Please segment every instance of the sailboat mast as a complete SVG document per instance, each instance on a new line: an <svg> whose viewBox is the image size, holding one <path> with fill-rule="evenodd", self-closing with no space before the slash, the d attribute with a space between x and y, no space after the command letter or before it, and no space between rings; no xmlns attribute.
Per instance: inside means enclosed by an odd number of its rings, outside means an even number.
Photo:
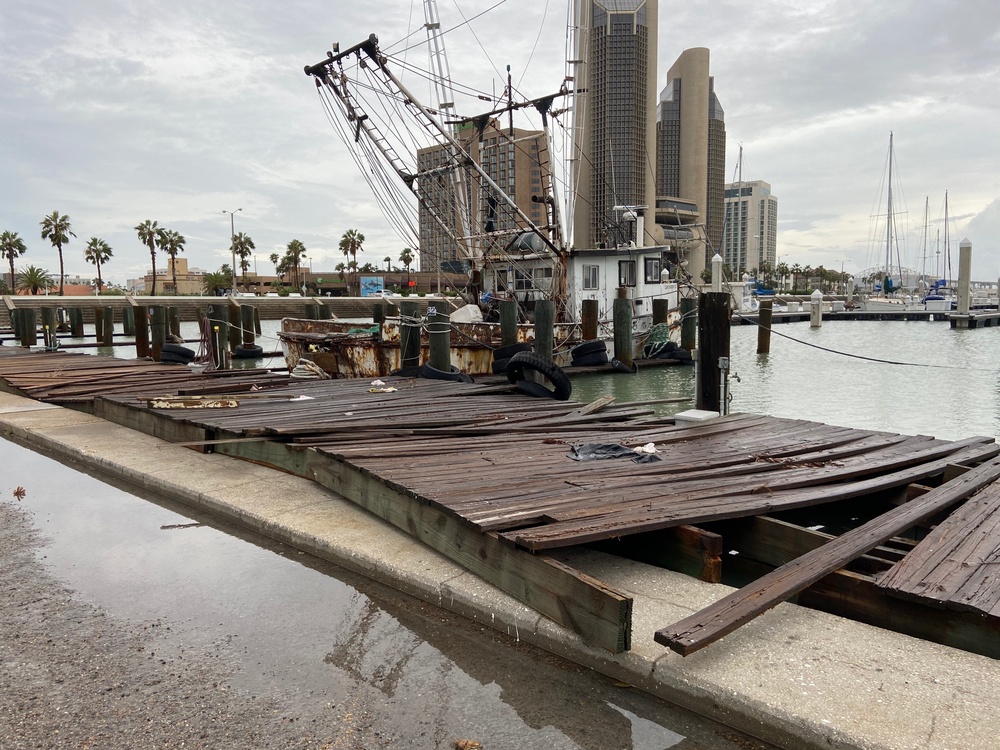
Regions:
<svg viewBox="0 0 1000 750"><path fill-rule="evenodd" d="M888 171L888 178L886 228L886 248L885 267L886 281L883 282L883 295L887 292L886 287L890 278L893 212L892 205L892 176L893 154L893 134L891 130L890 133Z"/></svg>
<svg viewBox="0 0 1000 750"><path fill-rule="evenodd" d="M927 239L928 229L929 196L925 196L925 219L923 229L923 246L921 272L921 276L926 280Z"/></svg>
<svg viewBox="0 0 1000 750"><path fill-rule="evenodd" d="M944 236L946 271L946 277L950 285L952 276L950 247L949 230L948 205L948 193L947 189L945 194L944 215Z"/></svg>

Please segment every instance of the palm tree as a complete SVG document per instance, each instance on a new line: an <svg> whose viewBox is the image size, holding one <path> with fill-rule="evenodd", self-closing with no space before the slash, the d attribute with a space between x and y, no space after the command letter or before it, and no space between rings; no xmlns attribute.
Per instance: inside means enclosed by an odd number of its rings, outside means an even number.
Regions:
<svg viewBox="0 0 1000 750"><path fill-rule="evenodd" d="M205 294L215 296L222 290L230 287L232 280L231 271L226 264L216 272L205 273L202 278L202 288Z"/></svg>
<svg viewBox="0 0 1000 750"><path fill-rule="evenodd" d="M13 289L16 282L16 275L14 265L15 259L26 252L26 245L17 232L5 231L0 236L0 257L4 257L8 258L10 267L10 277L9 288Z"/></svg>
<svg viewBox="0 0 1000 750"><path fill-rule="evenodd" d="M351 262L348 263L348 267L356 272L357 266L357 256L358 252L363 250L362 246L365 239L364 235L356 230L350 229L345 232L340 241L339 247L345 256L349 257ZM360 295L360 290L355 288L354 292ZM356 280L351 282L352 285L356 285Z"/></svg>
<svg viewBox="0 0 1000 750"><path fill-rule="evenodd" d="M135 227L137 234L139 240L149 248L152 262L152 283L150 292L151 296L155 296L156 292L156 243L158 239L159 228L156 221L152 221L148 219Z"/></svg>
<svg viewBox="0 0 1000 750"><path fill-rule="evenodd" d="M23 269L18 273L17 280L17 289L21 291L28 291L33 295L37 295L40 290L44 290L53 286L53 280L46 270L30 265L27 268Z"/></svg>
<svg viewBox="0 0 1000 750"><path fill-rule="evenodd" d="M410 275L410 267L414 260L414 256L412 250L408 247L403 249L399 256L399 261L403 264L407 271L407 287L409 287Z"/></svg>
<svg viewBox="0 0 1000 750"><path fill-rule="evenodd" d="M277 253L272 253L269 257L270 262L275 266L275 272L278 276L278 266L280 262L280 255Z"/></svg>
<svg viewBox="0 0 1000 750"><path fill-rule="evenodd" d="M303 243L296 239L294 239L287 244L285 255L286 269L290 268L293 273L293 283L296 288L300 287L299 271L301 260L305 255L307 251Z"/></svg>
<svg viewBox="0 0 1000 750"><path fill-rule="evenodd" d="M178 232L161 228L157 234L157 244L171 259L171 266L174 294L177 295L178 291L176 275L176 258L178 253L184 251L186 242L186 238Z"/></svg>
<svg viewBox="0 0 1000 750"><path fill-rule="evenodd" d="M250 236L243 232L233 235L231 250L240 260L239 264L243 273L244 289L247 290L247 280L246 275L249 268L249 259L251 251L255 249L255 245Z"/></svg>
<svg viewBox="0 0 1000 750"><path fill-rule="evenodd" d="M66 215L60 215L56 210L50 215L46 216L40 223L41 227L41 239L48 239L57 250L59 259L60 271L59 295L63 296L64 272L62 246L69 243L69 238L77 236L71 230L70 217Z"/></svg>
<svg viewBox="0 0 1000 750"><path fill-rule="evenodd" d="M387 256L383 259L385 263L386 261L386 270L391 272L391 260L392 260L390 256Z"/></svg>
<svg viewBox="0 0 1000 750"><path fill-rule="evenodd" d="M84 252L85 260L95 265L97 270L97 287L99 295L103 288L103 281L101 271L101 266L107 262L113 254L112 250L108 244L103 240L93 236L88 242Z"/></svg>

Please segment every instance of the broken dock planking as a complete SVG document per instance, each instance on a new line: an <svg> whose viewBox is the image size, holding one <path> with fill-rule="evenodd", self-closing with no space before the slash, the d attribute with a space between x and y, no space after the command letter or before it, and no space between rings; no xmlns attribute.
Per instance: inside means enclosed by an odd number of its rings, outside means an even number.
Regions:
<svg viewBox="0 0 1000 750"><path fill-rule="evenodd" d="M615 652L630 648L631 598L542 553L587 544L718 582L733 568L756 569L758 579L795 561L822 574L799 592L799 601L996 657L1000 612L984 606L1000 592L981 572L958 581L920 550L922 544L896 539L855 553L850 534L834 538L775 517L805 506L818 513L850 503L867 506L897 503L906 512L967 472L974 475L1000 452L991 437L952 442L752 415L736 415L699 424L677 425L642 406L601 401L600 407L515 396L504 386L396 379L394 393L371 393L369 381L287 381L262 373L198 376L170 366L120 367L87 355L43 354L0 356L0 386L47 401L69 405L176 442L266 464L313 479L403 529L585 639ZM642 465L622 460L575 462L566 457L572 444L612 441L634 447L653 442L662 461ZM179 397L233 397L240 406L221 410L154 409L148 399L173 391ZM918 603L922 579L957 587L946 618ZM956 515L957 528L995 529L996 502L985 502L976 520ZM916 584L886 587L893 565ZM984 556L989 539L962 553L968 559ZM725 553L733 539L747 552L731 560ZM770 589L777 603L796 587ZM970 590L978 592L979 610L972 612ZM717 632L744 621L739 613ZM956 541L961 531L939 532ZM836 550L851 549L846 563ZM98 362L77 364L80 355ZM884 518L874 511L868 524Z"/></svg>

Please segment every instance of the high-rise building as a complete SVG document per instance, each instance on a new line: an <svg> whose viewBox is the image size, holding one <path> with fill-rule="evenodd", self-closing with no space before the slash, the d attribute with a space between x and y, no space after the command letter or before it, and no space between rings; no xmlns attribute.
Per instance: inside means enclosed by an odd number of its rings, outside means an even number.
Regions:
<svg viewBox="0 0 1000 750"><path fill-rule="evenodd" d="M726 184L725 189L725 228L721 254L724 260L737 276L754 269L762 272L765 266L773 271L776 261L777 199L771 192L771 184L758 180Z"/></svg>
<svg viewBox="0 0 1000 750"><path fill-rule="evenodd" d="M657 146L657 199L661 202L668 199L677 199L697 205L700 223L704 223L708 241L706 249L689 258L688 273L697 279L711 255L719 250L722 242L726 135L723 110L714 92L714 78L709 75L709 49L693 48L683 51L668 71L666 85L660 95L656 124Z"/></svg>
<svg viewBox="0 0 1000 750"><path fill-rule="evenodd" d="M419 207L420 271L455 271L474 257L479 257L493 249L495 244L505 244L516 230L526 227L526 223L504 201L499 199L479 180L467 180L463 206L455 202L455 184L445 166L454 162L445 145L418 150L418 171L424 176L417 181L424 200ZM544 194L542 167L547 161L545 133L514 128L512 133L500 128L494 119L488 123L481 134L471 125L463 127L457 134L460 143L489 177L536 226L544 227L549 224L545 203L531 200ZM484 227L483 234L469 237L463 245L452 237L467 237L459 211L464 210L477 219L465 222L469 227Z"/></svg>
<svg viewBox="0 0 1000 750"><path fill-rule="evenodd" d="M577 62L574 85L581 93L577 94L575 124L577 151L573 168L577 193L573 213L573 244L579 248L607 246L635 241L639 245L658 244L662 239L652 218L655 204L655 116L658 0L583 0L578 5L580 16L573 25L577 30ZM638 225L625 220L626 212L615 207L646 206L648 210L643 239L632 237L629 232Z"/></svg>

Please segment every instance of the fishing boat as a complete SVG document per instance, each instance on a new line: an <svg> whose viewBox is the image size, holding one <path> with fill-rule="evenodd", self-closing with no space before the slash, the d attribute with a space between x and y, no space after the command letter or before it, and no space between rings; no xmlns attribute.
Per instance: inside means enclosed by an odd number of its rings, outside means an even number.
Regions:
<svg viewBox="0 0 1000 750"><path fill-rule="evenodd" d="M558 189L552 162L552 122L573 107L556 108L555 103L571 99L576 92L566 80L554 94L516 102L510 82L502 100L491 110L463 117L454 112L454 97L448 74L435 76L439 103L433 108L423 105L396 73L406 65L381 48L377 37L373 36L343 51L336 44L322 61L304 69L314 79L329 120L350 151L377 198L387 222L424 258L440 267L444 262L462 264L468 271L468 285L459 292L468 304L478 306L485 317L474 335L478 342L499 341L499 330L486 334L490 326L499 327L495 308L502 299L518 304L519 340L531 340L534 311L541 301L552 301L556 325L567 334L566 342L581 341L583 300L598 302L598 338L611 340L614 302L623 295L631 301L632 332L638 342L653 329L653 301L666 300L666 327L672 339L680 339L680 297L695 290L678 279L683 276L685 250L703 240L703 228L693 222L684 226L679 218L663 231L664 244L646 246L645 221L657 221L659 207L625 205L614 207L619 220L601 247L579 248L568 242L561 197L571 204L573 197ZM538 114L542 124L535 130L512 127L512 113L528 111ZM383 343L392 341L401 321L391 320L377 333ZM523 158L531 177L527 194L513 168ZM455 366L465 367L470 360L453 347ZM687 206L673 206L673 217L694 213ZM427 23L429 36L441 25ZM440 40L431 40L430 49L440 49Z"/></svg>

